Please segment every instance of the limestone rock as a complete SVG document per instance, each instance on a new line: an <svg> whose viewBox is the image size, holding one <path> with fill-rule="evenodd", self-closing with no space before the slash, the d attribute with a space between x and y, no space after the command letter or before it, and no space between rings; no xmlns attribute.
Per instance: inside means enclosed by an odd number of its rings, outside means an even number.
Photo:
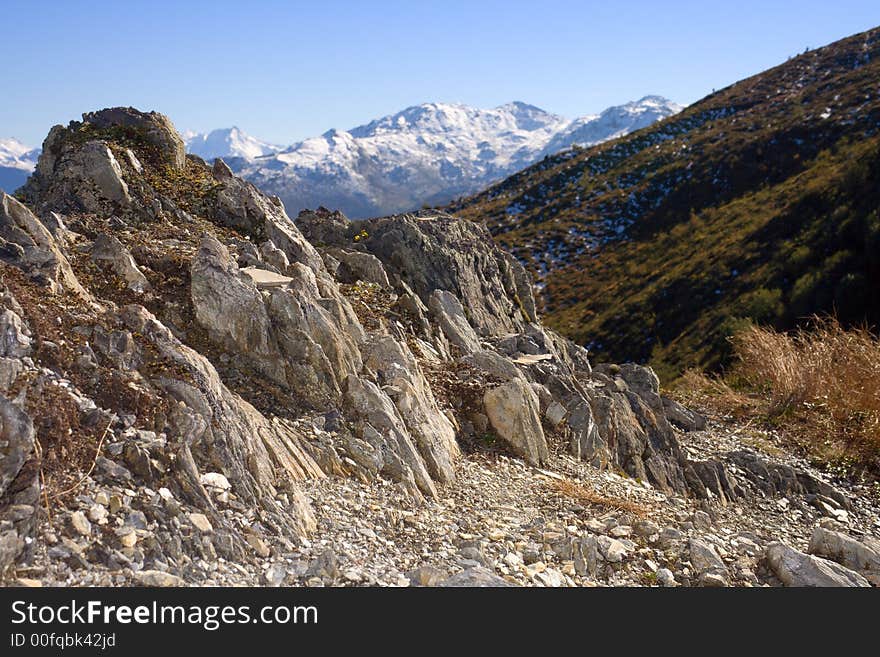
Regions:
<svg viewBox="0 0 880 657"><path fill-rule="evenodd" d="M362 281L375 284L386 289L390 287L390 282L381 261L372 254L342 249L332 250L332 254L341 264L337 274L342 282L351 283Z"/></svg>
<svg viewBox="0 0 880 657"><path fill-rule="evenodd" d="M840 532L818 526L813 532L809 547L809 553L836 561L846 567L859 573L875 586L880 586L880 541L870 538L860 541Z"/></svg>
<svg viewBox="0 0 880 657"><path fill-rule="evenodd" d="M390 278L400 277L427 303L436 289L445 290L455 296L468 311L471 325L479 335L497 335L521 331L533 318L534 300L525 270L516 260L496 247L488 230L480 224L433 211L426 211L409 215L400 215L361 222L359 226L368 234L362 243L367 250L382 261Z"/></svg>
<svg viewBox="0 0 880 657"><path fill-rule="evenodd" d="M366 365L378 373L380 379L393 400L400 415L414 440L432 478L441 483L449 483L455 479L454 463L460 453L456 439L455 429L445 414L440 411L430 386L413 354L405 343L399 342L390 336L376 336L363 348L366 355Z"/></svg>
<svg viewBox="0 0 880 657"><path fill-rule="evenodd" d="M489 389L484 393L483 400L487 415L493 428L502 440L508 444L514 453L522 457L531 465L538 465L549 459L549 452L540 419L540 406L536 395L530 386L523 380L513 380L499 386Z"/></svg>
<svg viewBox="0 0 880 657"><path fill-rule="evenodd" d="M383 456L382 472L393 479L407 484L413 494L419 491L430 497L437 497L437 490L424 462L409 433L396 407L387 394L371 382L356 376L351 376L346 380L343 404L347 412L358 421L361 438L368 443Z"/></svg>
<svg viewBox="0 0 880 657"><path fill-rule="evenodd" d="M786 586L804 587L866 587L870 586L869 582L859 574L832 561L800 552L780 542L774 542L767 546L765 557L770 567L776 575Z"/></svg>

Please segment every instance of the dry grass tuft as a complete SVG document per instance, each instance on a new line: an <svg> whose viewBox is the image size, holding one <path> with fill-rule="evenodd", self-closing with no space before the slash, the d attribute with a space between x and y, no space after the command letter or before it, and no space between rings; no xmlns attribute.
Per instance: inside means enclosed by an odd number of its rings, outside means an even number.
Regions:
<svg viewBox="0 0 880 657"><path fill-rule="evenodd" d="M552 479L549 486L560 494L564 496L583 503L597 505L631 513L641 518L646 517L650 510L648 506L633 501L615 497L611 497L599 493L587 485L568 479Z"/></svg>
<svg viewBox="0 0 880 657"><path fill-rule="evenodd" d="M776 418L810 419L802 425L814 429L814 439L825 444L834 443L856 451L869 459L876 460L880 454L880 339L865 328L844 329L835 318L815 318L809 326L790 334L780 333L765 328L751 327L732 339L738 363L730 374L766 398L768 417Z"/></svg>
<svg viewBox="0 0 880 657"><path fill-rule="evenodd" d="M766 328L751 326L732 338L736 364L721 378L710 378L698 372L688 372L676 383L677 394L694 404L738 419L759 420L780 429L784 437L801 447L818 461L880 473L880 338L865 328L845 328L834 318L815 318L806 326L791 333L782 333Z"/></svg>

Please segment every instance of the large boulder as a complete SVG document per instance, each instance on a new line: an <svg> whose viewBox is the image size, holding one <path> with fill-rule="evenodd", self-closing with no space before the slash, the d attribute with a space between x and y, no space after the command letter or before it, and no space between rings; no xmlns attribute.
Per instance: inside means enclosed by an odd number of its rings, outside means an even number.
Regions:
<svg viewBox="0 0 880 657"><path fill-rule="evenodd" d="M817 526L812 534L809 548L809 552L820 557L831 559L862 575L875 586L880 586L880 541L869 537L860 541L840 532L820 526Z"/></svg>
<svg viewBox="0 0 880 657"><path fill-rule="evenodd" d="M549 459L549 452L540 417L540 406L537 396L528 383L521 379L514 379L508 382L487 390L484 394L483 400L487 415L493 429L515 454L519 455L532 465L539 465Z"/></svg>
<svg viewBox="0 0 880 657"><path fill-rule="evenodd" d="M780 542L774 542L767 546L765 557L769 566L783 584L792 587L866 587L870 586L869 582L859 574L832 561L803 553Z"/></svg>

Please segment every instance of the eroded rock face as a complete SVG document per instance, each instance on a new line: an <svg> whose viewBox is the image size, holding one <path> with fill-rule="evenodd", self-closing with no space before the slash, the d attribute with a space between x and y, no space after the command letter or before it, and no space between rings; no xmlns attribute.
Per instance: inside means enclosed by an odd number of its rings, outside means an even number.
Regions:
<svg viewBox="0 0 880 657"><path fill-rule="evenodd" d="M455 461L459 454L455 428L438 406L431 389L416 359L405 343L397 341L390 335L372 337L365 349L367 366L375 372L392 399L415 442L433 479L444 484L455 480Z"/></svg>
<svg viewBox="0 0 880 657"><path fill-rule="evenodd" d="M190 494L204 501L208 509L214 509L203 487L197 464L201 461L219 464L238 494L252 504L259 505L271 514L295 536L305 536L315 524L307 503L286 481L297 481L321 471L302 449L301 440L290 428L266 418L250 405L225 387L212 364L204 357L181 343L147 310L139 306L129 306L125 310L123 319L128 327L147 338L162 357L192 373L194 384L166 378L154 382L171 398L179 402L175 413L168 418L174 441L179 447L178 456L182 477ZM274 499L279 488L284 488L294 500L283 514Z"/></svg>
<svg viewBox="0 0 880 657"><path fill-rule="evenodd" d="M469 312L471 325L481 335L497 335L522 330L526 323L534 319L534 300L530 285L526 285L527 275L520 264L496 247L486 227L443 214L426 212L413 215L404 215L367 221L360 224L368 236L362 241L367 250L381 260L390 274L404 280L426 304L435 290L445 290L454 295Z"/></svg>
<svg viewBox="0 0 880 657"><path fill-rule="evenodd" d="M443 290L435 290L428 299L428 306L432 312L435 320L439 325L447 339L465 353L471 353L481 349L480 340L467 318L463 307L458 299L450 292Z"/></svg>

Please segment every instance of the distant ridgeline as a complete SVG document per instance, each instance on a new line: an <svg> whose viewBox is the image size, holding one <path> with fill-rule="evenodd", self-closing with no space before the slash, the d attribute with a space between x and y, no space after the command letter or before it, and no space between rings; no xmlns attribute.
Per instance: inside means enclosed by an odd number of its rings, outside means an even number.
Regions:
<svg viewBox="0 0 880 657"><path fill-rule="evenodd" d="M729 355L727 338L750 321L788 329L814 313L836 313L845 324L880 321L880 87L880 28L792 57L786 63L714 93L674 116L609 143L548 158L451 208L465 217L487 221L491 231L537 275L547 323L595 351L597 359L650 361L667 379L692 366L716 369Z"/></svg>

